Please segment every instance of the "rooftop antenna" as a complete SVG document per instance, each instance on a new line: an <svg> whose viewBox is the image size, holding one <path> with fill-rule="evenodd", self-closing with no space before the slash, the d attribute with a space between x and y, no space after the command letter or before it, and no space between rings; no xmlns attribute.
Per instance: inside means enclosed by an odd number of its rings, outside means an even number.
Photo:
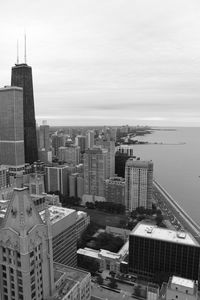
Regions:
<svg viewBox="0 0 200 300"><path fill-rule="evenodd" d="M27 56L26 58L26 32L24 35L24 61L26 65Z"/></svg>
<svg viewBox="0 0 200 300"><path fill-rule="evenodd" d="M18 39L17 42L17 64L19 64L19 48Z"/></svg>

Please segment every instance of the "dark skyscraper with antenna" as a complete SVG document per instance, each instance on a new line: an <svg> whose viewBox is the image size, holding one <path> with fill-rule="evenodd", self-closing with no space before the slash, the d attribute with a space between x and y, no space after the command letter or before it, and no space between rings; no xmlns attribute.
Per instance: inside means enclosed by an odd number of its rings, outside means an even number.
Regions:
<svg viewBox="0 0 200 300"><path fill-rule="evenodd" d="M24 136L25 158L25 162L32 164L33 162L38 160L38 151L37 146L36 127L35 117L34 100L33 91L32 72L32 68L26 64L26 40L25 38L25 53L24 57L25 63L18 63L12 68L11 82L11 86L23 87L23 104L24 126ZM17 56L17 62L20 61Z"/></svg>

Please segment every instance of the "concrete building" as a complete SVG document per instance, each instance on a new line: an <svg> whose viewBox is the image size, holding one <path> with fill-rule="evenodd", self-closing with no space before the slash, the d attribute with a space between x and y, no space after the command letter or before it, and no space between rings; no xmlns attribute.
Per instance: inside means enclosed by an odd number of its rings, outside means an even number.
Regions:
<svg viewBox="0 0 200 300"><path fill-rule="evenodd" d="M58 152L58 158L59 160L64 162L70 164L78 165L80 161L80 147L75 145L71 145L67 147L59 147Z"/></svg>
<svg viewBox="0 0 200 300"><path fill-rule="evenodd" d="M47 121L43 121L42 125L39 128L39 143L38 148L41 149L46 149L44 150L49 151L50 149L50 139L49 135L50 135L49 129L50 129L49 125L47 125Z"/></svg>
<svg viewBox="0 0 200 300"><path fill-rule="evenodd" d="M139 223L132 231L129 237L129 271L138 275L151 278L156 274L160 272L164 272L170 275L176 275L193 280L199 280L199 268L200 246L194 238L188 232L180 232Z"/></svg>
<svg viewBox="0 0 200 300"><path fill-rule="evenodd" d="M81 199L84 193L84 183L83 174L79 173L74 173L70 175L69 176L69 196L72 197L79 198Z"/></svg>
<svg viewBox="0 0 200 300"><path fill-rule="evenodd" d="M34 102L33 89L32 72L32 68L25 63L20 64L16 64L12 69L11 81L11 85L23 88L23 109L21 113L23 112L23 118L24 142L25 162L31 164L38 160L38 152L37 143L36 128L35 115Z"/></svg>
<svg viewBox="0 0 200 300"><path fill-rule="evenodd" d="M106 177L109 178L114 176L115 172L115 142L113 141L101 140L99 140L96 142L97 146L101 146L103 148L108 150L107 156L107 160L106 165L107 171Z"/></svg>
<svg viewBox="0 0 200 300"><path fill-rule="evenodd" d="M104 182L104 195L107 201L111 202L118 203L125 205L125 179L121 177L111 177L110 179L106 179Z"/></svg>
<svg viewBox="0 0 200 300"><path fill-rule="evenodd" d="M43 194L45 192L44 183L44 175L40 174L31 174L29 178L29 190L30 194L34 194L39 195Z"/></svg>
<svg viewBox="0 0 200 300"><path fill-rule="evenodd" d="M80 151L81 153L85 152L86 146L86 136L80 135L79 135L75 137L75 145L76 145L80 147Z"/></svg>
<svg viewBox="0 0 200 300"><path fill-rule="evenodd" d="M77 263L76 254L77 244L76 246L77 241L76 234L76 228L77 214L75 210L61 207L54 206L50 206L49 208L50 222L52 226L52 234L53 256L53 261L64 264L69 266L76 267ZM41 219L44 221L45 217L45 210L40 212Z"/></svg>
<svg viewBox="0 0 200 300"><path fill-rule="evenodd" d="M86 213L82 211L77 211L76 227L77 241L80 240L81 236L86 229L90 223L90 216Z"/></svg>
<svg viewBox="0 0 200 300"><path fill-rule="evenodd" d="M133 148L135 146L131 145L119 145L121 146L117 146L116 150L122 154L126 154L131 157L132 156L134 155Z"/></svg>
<svg viewBox="0 0 200 300"><path fill-rule="evenodd" d="M54 156L58 157L58 151L59 147L65 147L66 137L63 133L56 133L52 135L51 138L52 142L53 154Z"/></svg>
<svg viewBox="0 0 200 300"><path fill-rule="evenodd" d="M65 196L65 195L69 195L69 175L74 172L75 168L76 167L71 168L70 166L64 165L56 165L58 166L49 167L45 167L46 172L45 175L45 185L47 193L51 191L52 192L58 191Z"/></svg>
<svg viewBox="0 0 200 300"><path fill-rule="evenodd" d="M126 162L125 173L125 205L127 209L131 211L137 208L138 207L142 206L146 208L151 208L152 204L152 199L153 177L153 165L152 161L144 161L136 160L131 158Z"/></svg>
<svg viewBox="0 0 200 300"><path fill-rule="evenodd" d="M0 113L0 164L7 165L12 168L23 168L25 163L24 148L24 128L23 105L23 92L22 88L16 87L5 87L0 89L0 108L1 106Z"/></svg>
<svg viewBox="0 0 200 300"><path fill-rule="evenodd" d="M108 151L106 149L94 148L93 149L89 149L85 151L84 158L84 194L94 195L99 196L104 196L104 181L106 178L106 164Z"/></svg>
<svg viewBox="0 0 200 300"><path fill-rule="evenodd" d="M91 277L89 273L63 265L59 263L53 263L53 256L52 239L54 234L62 232L64 223L62 212L58 213L59 217L54 213L55 209L49 211L47 207L43 213L41 218L32 200L29 195L27 188L23 187L21 188L15 188L13 196L8 205L3 221L0 225L0 299L5 300L41 300L45 299L58 300L63 300L67 299L74 300L78 299L89 300L91 293ZM57 238L60 243L61 247L60 251L62 251L62 238L61 235ZM71 247L70 240L66 250ZM58 224L61 225L60 231Z"/></svg>
<svg viewBox="0 0 200 300"><path fill-rule="evenodd" d="M194 280L186 279L181 277L173 276L172 277L171 276L167 285L166 294L165 300L172 300L176 299L183 300L197 300L198 298L198 287Z"/></svg>
<svg viewBox="0 0 200 300"><path fill-rule="evenodd" d="M128 254L129 242L127 241L122 247L119 251L118 253L111 252L107 250L102 249L98 250L96 250L88 248L81 249L81 248L77 250L78 260L78 262L82 260L85 256L91 259L91 261L93 260L98 263L100 272L101 271L108 270L117 273L115 274L120 273L120 267L121 263L127 255Z"/></svg>
<svg viewBox="0 0 200 300"><path fill-rule="evenodd" d="M7 167L2 165L0 165L0 189L3 189L8 187L10 183L9 176L9 171Z"/></svg>
<svg viewBox="0 0 200 300"><path fill-rule="evenodd" d="M86 134L86 149L91 149L93 148L95 143L94 142L94 131L92 130L88 130Z"/></svg>

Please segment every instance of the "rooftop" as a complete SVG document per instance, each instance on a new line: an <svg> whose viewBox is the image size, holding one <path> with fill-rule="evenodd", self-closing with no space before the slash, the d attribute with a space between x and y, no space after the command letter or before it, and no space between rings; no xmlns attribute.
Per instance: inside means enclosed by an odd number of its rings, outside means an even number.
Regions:
<svg viewBox="0 0 200 300"><path fill-rule="evenodd" d="M181 277L173 276L171 282L173 284L179 285L185 287L193 289L195 285L195 282L192 280L186 279Z"/></svg>
<svg viewBox="0 0 200 300"><path fill-rule="evenodd" d="M54 263L54 277L56 286L57 286L55 295L52 298L52 300L57 300L62 299L62 297L66 295L73 287L79 283L85 278L89 275L89 273L85 271L78 269L66 266L58 263Z"/></svg>
<svg viewBox="0 0 200 300"><path fill-rule="evenodd" d="M75 212L75 210L62 207L56 206L50 206L49 208L50 216L50 220L52 224L57 222L58 221L59 221L69 215ZM42 220L44 221L45 219L45 210L43 210L39 213L40 215Z"/></svg>
<svg viewBox="0 0 200 300"><path fill-rule="evenodd" d="M159 228L159 227L141 223L139 223L132 231L129 235L139 236L151 239L163 240L164 241L171 242L188 245L195 246L200 246L190 233L186 232L180 232L163 228Z"/></svg>

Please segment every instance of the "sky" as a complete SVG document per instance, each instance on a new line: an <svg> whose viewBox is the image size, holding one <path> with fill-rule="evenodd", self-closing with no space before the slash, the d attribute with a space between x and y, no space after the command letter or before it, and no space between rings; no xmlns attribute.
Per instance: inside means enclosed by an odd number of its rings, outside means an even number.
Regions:
<svg viewBox="0 0 200 300"><path fill-rule="evenodd" d="M27 63L32 67L36 118L39 125L44 119L51 125L124 125L177 126L200 126L200 0L66 0L38 0L30 1L20 0L16 1L8 0L1 3L0 16L0 86L10 85L11 68L17 61L17 39L19 43L19 61L24 63L24 31L27 37Z"/></svg>

